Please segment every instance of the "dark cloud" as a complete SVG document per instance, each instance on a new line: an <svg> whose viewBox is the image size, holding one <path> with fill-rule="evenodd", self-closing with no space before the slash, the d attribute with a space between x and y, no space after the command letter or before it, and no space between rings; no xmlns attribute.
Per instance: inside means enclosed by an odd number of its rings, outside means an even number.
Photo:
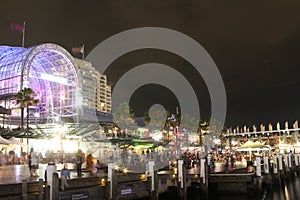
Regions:
<svg viewBox="0 0 300 200"><path fill-rule="evenodd" d="M14 0L3 2L0 8L0 44L16 46L21 44L21 36L9 28L11 22L21 22L25 19L27 24L26 41L26 46L47 42L53 42L61 45L70 51L72 47L86 44L86 54L103 40L122 31L133 28L149 26L165 27L179 31L191 37L200 43L208 52L217 65L223 77L228 98L228 110L226 124L231 125L256 124L280 121L292 121L299 118L300 108L297 97L297 93L300 83L298 76L299 72L300 17L299 13L300 3L296 1L236 1L178 1L174 0L154 1L139 0L135 1L114 1L108 0L98 1L94 0L90 1L19 1ZM198 94L199 99L206 99L200 108L209 116L209 97L204 83L190 71L192 67L184 61L179 59L170 59L167 54L144 52L137 61L131 56L121 58L114 63L115 67L126 66L130 68L136 64L154 60L173 65L178 68L183 65L190 70L185 71ZM111 68L108 75L111 81L116 81L123 70L115 71Z"/></svg>

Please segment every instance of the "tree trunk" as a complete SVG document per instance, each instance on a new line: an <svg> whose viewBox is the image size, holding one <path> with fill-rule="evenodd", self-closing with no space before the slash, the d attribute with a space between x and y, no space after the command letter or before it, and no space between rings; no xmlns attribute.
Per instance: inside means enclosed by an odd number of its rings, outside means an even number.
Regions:
<svg viewBox="0 0 300 200"><path fill-rule="evenodd" d="M25 107L21 106L21 125L20 123L21 132L24 133L24 108ZM23 152L23 148L21 145L21 154L20 154L21 156ZM21 142L23 142L23 138L21 138Z"/></svg>
<svg viewBox="0 0 300 200"><path fill-rule="evenodd" d="M29 140L29 108L27 105L27 109L26 124L26 138L27 148L27 152L28 154Z"/></svg>

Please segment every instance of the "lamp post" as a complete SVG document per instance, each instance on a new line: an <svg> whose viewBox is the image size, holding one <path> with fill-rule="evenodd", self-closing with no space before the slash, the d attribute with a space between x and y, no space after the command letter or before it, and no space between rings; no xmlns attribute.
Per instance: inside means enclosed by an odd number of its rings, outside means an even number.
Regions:
<svg viewBox="0 0 300 200"><path fill-rule="evenodd" d="M64 162L64 158L65 160L64 155L63 140L65 136L66 130L66 126L62 126L60 130L60 134L61 146L62 162L63 164Z"/></svg>
<svg viewBox="0 0 300 200"><path fill-rule="evenodd" d="M63 115L63 114L62 110L65 102L65 95L62 93L60 96L60 122L59 120L60 125L59 132L60 136L61 150L61 163L64 163L64 153L63 144L63 140L65 133L65 128L62 117Z"/></svg>

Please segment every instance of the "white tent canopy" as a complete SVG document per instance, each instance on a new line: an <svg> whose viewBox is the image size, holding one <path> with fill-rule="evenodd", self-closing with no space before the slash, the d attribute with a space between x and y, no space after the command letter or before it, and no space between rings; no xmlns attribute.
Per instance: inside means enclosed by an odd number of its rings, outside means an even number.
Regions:
<svg viewBox="0 0 300 200"><path fill-rule="evenodd" d="M8 140L6 139L1 136L0 137L0 144L2 144L6 145L13 144Z"/></svg>
<svg viewBox="0 0 300 200"><path fill-rule="evenodd" d="M261 143L258 141L254 142L249 140L247 142L242 145L238 148L237 147L236 151L267 151L271 149L271 147L267 145L263 144L265 143Z"/></svg>
<svg viewBox="0 0 300 200"><path fill-rule="evenodd" d="M11 142L11 144L15 145L26 146L26 145L17 140L15 137L12 137L7 140L10 142Z"/></svg>

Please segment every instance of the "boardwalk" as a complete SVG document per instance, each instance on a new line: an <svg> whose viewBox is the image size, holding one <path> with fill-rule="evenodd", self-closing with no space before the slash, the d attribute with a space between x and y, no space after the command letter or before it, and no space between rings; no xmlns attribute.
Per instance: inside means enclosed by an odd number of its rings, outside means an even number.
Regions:
<svg viewBox="0 0 300 200"><path fill-rule="evenodd" d="M31 177L30 176L29 170L27 165L10 165L0 166L0 185L3 184L7 184L22 183L23 180L27 180L28 182L37 181L40 179L44 179L44 174L47 167L47 164L39 164L39 169L37 169L36 174L39 176ZM128 168L128 171L132 173L141 173L145 171L144 167L140 167L140 168L133 166L132 166ZM73 165L72 163L68 163L68 168L71 169L71 178L77 178L76 170L75 170ZM192 168L187 170L188 175L189 174L200 174L200 170L198 166L197 168ZM58 173L62 168L64 166L61 164L56 164ZM89 176L89 174L83 169L84 178L85 177ZM221 171L215 171L212 169L211 173L216 172L220 172L225 169L221 169ZM239 165L237 165L237 168L242 168L245 166ZM83 167L84 169L84 164Z"/></svg>
<svg viewBox="0 0 300 200"><path fill-rule="evenodd" d="M0 166L0 185L3 184L7 184L22 183L23 180L27 180L28 182L32 182L37 181L40 179L44 179L44 174L47 167L47 164L39 164L39 169L37 169L36 174L39 176L31 177L30 176L29 170L27 165L12 165ZM73 178L77 177L76 169L75 171L73 167L73 166L74 165L69 163L67 167L71 169L71 178ZM56 164L58 172L61 168L62 170L63 165L61 164ZM89 176L87 172L83 172L84 176Z"/></svg>

